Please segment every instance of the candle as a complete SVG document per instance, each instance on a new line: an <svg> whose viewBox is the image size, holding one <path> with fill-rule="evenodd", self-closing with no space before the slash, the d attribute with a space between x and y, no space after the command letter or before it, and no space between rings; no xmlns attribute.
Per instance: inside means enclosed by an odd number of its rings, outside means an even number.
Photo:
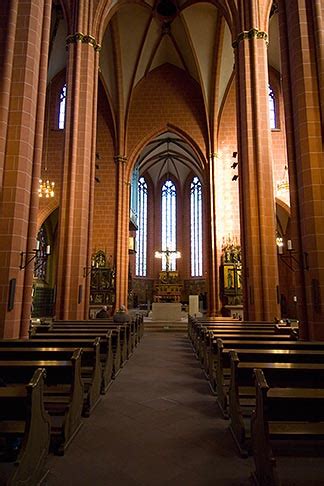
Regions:
<svg viewBox="0 0 324 486"><path fill-rule="evenodd" d="M284 246L280 245L278 247L278 252L279 254L283 254L283 247Z"/></svg>
<svg viewBox="0 0 324 486"><path fill-rule="evenodd" d="M46 248L46 254L49 255L50 255L50 245L47 245Z"/></svg>
<svg viewBox="0 0 324 486"><path fill-rule="evenodd" d="M40 248L40 241L38 240L36 240L36 250L38 251Z"/></svg>
<svg viewBox="0 0 324 486"><path fill-rule="evenodd" d="M288 250L292 250L293 249L292 246L292 242L293 241L289 240L287 242L287 248Z"/></svg>

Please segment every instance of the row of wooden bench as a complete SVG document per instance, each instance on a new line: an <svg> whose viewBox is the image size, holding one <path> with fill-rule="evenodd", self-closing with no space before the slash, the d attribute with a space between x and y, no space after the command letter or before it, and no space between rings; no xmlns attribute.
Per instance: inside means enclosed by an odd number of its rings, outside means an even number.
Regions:
<svg viewBox="0 0 324 486"><path fill-rule="evenodd" d="M232 434L242 456L253 453L255 468L253 475L255 483L262 486L276 486L280 483L276 466L273 447L284 441L290 443L289 447L307 448L307 453L316 454L324 433L324 342L296 340L290 329L279 329L272 323L246 323L199 321L191 317L188 328L189 334L192 344L216 395L218 404L225 418L229 418L229 424Z"/></svg>
<svg viewBox="0 0 324 486"><path fill-rule="evenodd" d="M49 450L59 455L63 454L82 425L82 417L88 417L130 356L143 335L143 320L139 315L129 323L117 324L110 320L90 321L68 321L54 322L48 325L32 326L29 339L0 339L0 471L7 479L3 484L13 485L18 484L34 485L38 483L43 473L45 462Z"/></svg>

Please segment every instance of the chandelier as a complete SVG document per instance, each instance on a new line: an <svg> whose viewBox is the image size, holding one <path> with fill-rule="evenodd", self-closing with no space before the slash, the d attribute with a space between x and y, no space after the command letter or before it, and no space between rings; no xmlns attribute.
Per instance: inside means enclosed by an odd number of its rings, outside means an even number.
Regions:
<svg viewBox="0 0 324 486"><path fill-rule="evenodd" d="M39 185L38 194L40 198L44 197L47 198L54 197L55 193L54 192L55 182L51 182L47 179L48 180L42 180L40 177L39 181Z"/></svg>
<svg viewBox="0 0 324 486"><path fill-rule="evenodd" d="M281 180L277 183L277 194L279 194L283 195L289 192L289 185L288 172L288 168L285 164L283 176Z"/></svg>
<svg viewBox="0 0 324 486"><path fill-rule="evenodd" d="M40 178L39 181L38 195L41 199L42 197L47 198L53 198L55 194L54 190L55 182L48 180L50 179L44 178L45 179ZM47 165L48 145L49 131L50 113L51 91L51 83L50 81L48 92L48 104L47 108L46 131L46 144L45 148L44 167L44 172L47 173Z"/></svg>

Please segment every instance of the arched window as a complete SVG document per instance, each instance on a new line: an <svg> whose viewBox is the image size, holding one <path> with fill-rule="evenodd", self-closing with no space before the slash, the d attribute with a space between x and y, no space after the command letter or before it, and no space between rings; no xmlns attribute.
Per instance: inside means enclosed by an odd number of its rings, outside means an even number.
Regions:
<svg viewBox="0 0 324 486"><path fill-rule="evenodd" d="M190 211L191 233L191 276L202 276L202 188L201 183L198 177L194 177L191 183L190 190Z"/></svg>
<svg viewBox="0 0 324 486"><path fill-rule="evenodd" d="M176 252L176 188L174 184L171 180L167 180L162 187L162 221L161 219L162 227L162 251L170 250ZM176 270L176 258L175 253L170 255L168 269L172 271ZM167 270L166 257L163 253L162 260L162 270Z"/></svg>
<svg viewBox="0 0 324 486"><path fill-rule="evenodd" d="M270 128L272 129L276 129L277 127L277 121L276 106L276 102L275 95L270 85L268 87L269 113L270 111Z"/></svg>
<svg viewBox="0 0 324 486"><path fill-rule="evenodd" d="M144 277L147 273L147 199L148 195L147 184L144 177L140 177L138 181L138 228L136 242L136 276L140 276Z"/></svg>
<svg viewBox="0 0 324 486"><path fill-rule="evenodd" d="M65 127L65 121L66 103L66 84L63 85L60 95L59 108L59 113L58 128L60 129L64 129Z"/></svg>

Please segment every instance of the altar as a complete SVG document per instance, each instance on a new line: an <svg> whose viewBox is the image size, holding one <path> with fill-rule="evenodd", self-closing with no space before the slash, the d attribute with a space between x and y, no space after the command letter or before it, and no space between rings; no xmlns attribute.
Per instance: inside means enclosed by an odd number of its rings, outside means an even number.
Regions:
<svg viewBox="0 0 324 486"><path fill-rule="evenodd" d="M154 302L159 303L181 303L181 295L183 287L183 282L179 280L178 272L174 271L161 271L159 275L159 279L155 282L154 295Z"/></svg>
<svg viewBox="0 0 324 486"><path fill-rule="evenodd" d="M164 302L160 303L155 301L152 305L152 321L176 321L181 320L182 316L181 311L181 303L173 302Z"/></svg>

